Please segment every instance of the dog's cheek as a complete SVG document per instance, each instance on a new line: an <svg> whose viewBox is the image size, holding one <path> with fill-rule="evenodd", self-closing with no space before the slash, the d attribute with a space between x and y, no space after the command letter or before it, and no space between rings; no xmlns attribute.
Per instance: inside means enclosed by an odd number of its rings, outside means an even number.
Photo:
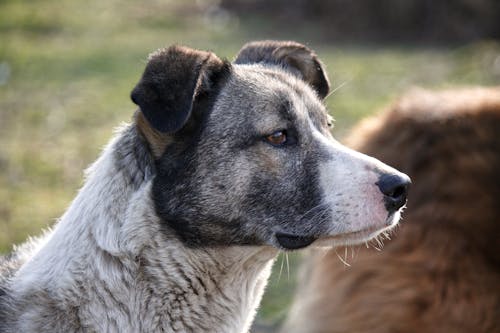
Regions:
<svg viewBox="0 0 500 333"><path fill-rule="evenodd" d="M321 203L321 192L318 185L317 168L314 164L314 159L306 157L299 159L284 155L279 170L268 170L265 166L251 174L252 182L248 189L244 203L250 219L254 219L255 223L270 233L277 229L300 233L315 233L319 223L318 219L309 219L306 213L311 211Z"/></svg>

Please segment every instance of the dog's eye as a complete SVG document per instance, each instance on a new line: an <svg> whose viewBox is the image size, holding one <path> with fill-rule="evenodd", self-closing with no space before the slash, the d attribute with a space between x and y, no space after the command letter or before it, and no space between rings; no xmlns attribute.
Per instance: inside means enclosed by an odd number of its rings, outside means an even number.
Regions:
<svg viewBox="0 0 500 333"><path fill-rule="evenodd" d="M272 134L265 137L265 140L269 143L273 145L278 146L283 145L287 140L287 135L286 130L281 130L273 133Z"/></svg>

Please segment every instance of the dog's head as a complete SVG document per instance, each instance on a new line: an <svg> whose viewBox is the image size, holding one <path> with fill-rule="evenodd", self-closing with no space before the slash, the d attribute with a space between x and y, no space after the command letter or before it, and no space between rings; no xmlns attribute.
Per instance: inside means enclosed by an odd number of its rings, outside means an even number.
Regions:
<svg viewBox="0 0 500 333"><path fill-rule="evenodd" d="M270 245L284 249L302 248L318 240L328 240L332 245L359 243L373 237L397 223L400 209L405 203L409 178L375 159L348 149L335 141L330 133L331 121L322 102L329 90L329 83L322 64L311 50L301 44L290 42L265 41L246 44L232 63L222 60L212 53L176 46L160 50L151 55L141 80L132 92L132 99L140 108L136 121L138 128L147 141L156 160L156 171L152 193L157 213L167 228L175 231L179 238L189 246L248 245Z"/></svg>

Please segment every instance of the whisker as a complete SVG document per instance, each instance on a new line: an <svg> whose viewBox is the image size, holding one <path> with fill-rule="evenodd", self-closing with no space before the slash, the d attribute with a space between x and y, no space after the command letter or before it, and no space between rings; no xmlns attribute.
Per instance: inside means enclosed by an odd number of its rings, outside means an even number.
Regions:
<svg viewBox="0 0 500 333"><path fill-rule="evenodd" d="M313 207L300 216L298 220L303 219L307 216L306 215L316 210L320 210L319 211L314 213L310 220L314 219L315 218L324 212L328 206L328 204L324 203L320 204L319 204Z"/></svg>
<svg viewBox="0 0 500 333"><path fill-rule="evenodd" d="M282 273L284 261L283 254L283 252L280 252L281 263L279 273L277 282L279 283Z"/></svg>
<svg viewBox="0 0 500 333"><path fill-rule="evenodd" d="M339 86L338 86L331 91L324 99L325 100L329 97L334 93L343 87L349 82L347 81L342 82Z"/></svg>
<svg viewBox="0 0 500 333"><path fill-rule="evenodd" d="M291 280L290 279L290 269L289 262L288 253L285 253L286 262L287 266L287 281Z"/></svg>
<svg viewBox="0 0 500 333"><path fill-rule="evenodd" d="M322 259L330 252L329 249L323 249L323 255Z"/></svg>
<svg viewBox="0 0 500 333"><path fill-rule="evenodd" d="M384 246L384 239L382 235L380 235L376 237L377 240L380 245L381 250Z"/></svg>
<svg viewBox="0 0 500 333"><path fill-rule="evenodd" d="M327 213L326 215L324 214L328 212L328 205L326 204L322 204L317 206L314 208L320 210L316 213L310 218L307 220L312 223L311 224L315 225L316 224L321 224L330 220L330 218Z"/></svg>
<svg viewBox="0 0 500 333"><path fill-rule="evenodd" d="M358 257L360 250L361 252L361 247L359 246L357 246L354 251L354 253L355 251L354 260Z"/></svg>
<svg viewBox="0 0 500 333"><path fill-rule="evenodd" d="M340 261L345 265L345 266L350 267L350 264L346 262L346 261L342 259L342 258L338 253L336 248L335 251L335 252Z"/></svg>
<svg viewBox="0 0 500 333"><path fill-rule="evenodd" d="M330 251L331 250L326 248L322 248L318 251L321 251L320 260L323 260L325 257Z"/></svg>
<svg viewBox="0 0 500 333"><path fill-rule="evenodd" d="M381 236L379 235L373 239L372 242L373 242L372 245L377 251L381 251L383 247L383 244L379 238Z"/></svg>

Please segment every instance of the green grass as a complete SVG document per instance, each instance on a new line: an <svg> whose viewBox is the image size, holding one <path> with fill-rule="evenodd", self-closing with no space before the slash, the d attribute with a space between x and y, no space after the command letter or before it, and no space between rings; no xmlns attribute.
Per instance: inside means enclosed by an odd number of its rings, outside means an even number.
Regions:
<svg viewBox="0 0 500 333"><path fill-rule="evenodd" d="M129 100L129 93L139 78L148 53L159 47L179 43L210 50L230 59L244 42L253 39L273 38L296 39L313 47L324 61L329 71L333 88L340 88L328 98L327 103L337 121L335 133L341 137L350 126L363 117L372 113L412 86L437 87L480 84L491 85L500 82L500 42L488 41L468 45L427 48L408 45L370 45L328 44L317 38L312 27L305 27L300 34L276 29L270 22L257 18L242 20L229 16L206 16L195 2L127 1L102 1L38 0L34 1L2 0L0 7L0 252L9 252L12 244L23 242L28 235L35 235L52 224L68 205L82 182L82 170L97 157L101 148L111 137L113 127L130 119L135 106ZM293 292L298 256L293 255L289 280L285 270L278 282L277 271L273 275L259 316L260 320L275 321L283 317Z"/></svg>

